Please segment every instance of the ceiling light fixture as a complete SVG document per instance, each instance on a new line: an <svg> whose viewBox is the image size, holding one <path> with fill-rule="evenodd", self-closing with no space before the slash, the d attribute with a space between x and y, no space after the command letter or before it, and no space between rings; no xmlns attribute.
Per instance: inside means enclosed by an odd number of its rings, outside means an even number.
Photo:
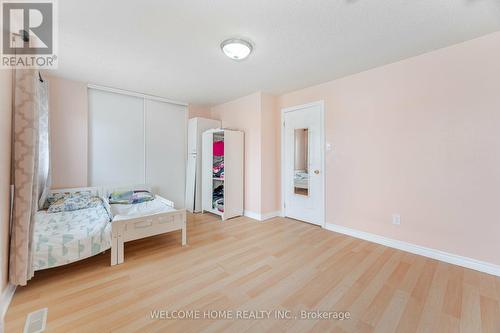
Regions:
<svg viewBox="0 0 500 333"><path fill-rule="evenodd" d="M234 60L238 61L243 60L249 56L253 49L252 44L245 40L232 38L234 39L228 39L222 42L220 46L225 55Z"/></svg>

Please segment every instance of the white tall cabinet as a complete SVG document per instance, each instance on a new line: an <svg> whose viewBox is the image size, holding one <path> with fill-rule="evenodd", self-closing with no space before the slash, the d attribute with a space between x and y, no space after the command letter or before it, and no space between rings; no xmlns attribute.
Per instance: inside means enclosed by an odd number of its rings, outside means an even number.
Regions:
<svg viewBox="0 0 500 333"><path fill-rule="evenodd" d="M209 130L203 133L202 142L202 152L203 156L202 163L202 211L219 215L224 220L234 217L243 215L244 157L244 133L240 131L221 129ZM223 153L220 152L223 146ZM223 169L221 173L221 166Z"/></svg>
<svg viewBox="0 0 500 333"><path fill-rule="evenodd" d="M188 120L188 152L186 176L186 209L191 212L200 212L202 208L202 136L204 132L210 129L221 128L221 122L218 120L214 120L197 117Z"/></svg>

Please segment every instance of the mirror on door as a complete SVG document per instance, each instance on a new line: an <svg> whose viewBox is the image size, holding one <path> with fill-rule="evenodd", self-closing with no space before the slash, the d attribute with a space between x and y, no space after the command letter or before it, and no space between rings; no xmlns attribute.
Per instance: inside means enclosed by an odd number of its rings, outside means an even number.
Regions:
<svg viewBox="0 0 500 333"><path fill-rule="evenodd" d="M301 128L299 129L295 129L294 134L294 194L308 196L309 192L309 186L308 153L308 128Z"/></svg>

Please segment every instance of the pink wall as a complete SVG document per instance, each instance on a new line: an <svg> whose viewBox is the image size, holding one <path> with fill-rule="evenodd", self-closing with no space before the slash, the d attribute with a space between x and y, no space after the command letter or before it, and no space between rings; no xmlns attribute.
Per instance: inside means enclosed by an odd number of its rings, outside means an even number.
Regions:
<svg viewBox="0 0 500 333"><path fill-rule="evenodd" d="M279 139L278 135L280 126L280 114L276 112L277 106L277 100L275 96L262 93L261 98L261 161L261 213L266 214L280 211L280 154Z"/></svg>
<svg viewBox="0 0 500 333"><path fill-rule="evenodd" d="M279 115L276 111L276 97L265 93L258 92L248 96L220 105L211 108L211 118L221 120L223 127L245 131L245 195L244 210L259 214L266 214L278 211L280 203L278 194L279 188L279 148L276 133L276 129L279 124Z"/></svg>
<svg viewBox="0 0 500 333"><path fill-rule="evenodd" d="M256 213L261 213L261 199L260 195L261 191L261 129L261 93L255 93L236 100L216 106L211 109L211 118L221 120L222 127L244 131L245 135L245 156L244 209Z"/></svg>
<svg viewBox="0 0 500 333"><path fill-rule="evenodd" d="M47 76L49 84L49 101L51 146L52 180L52 188L63 188L87 186L87 163L88 127L88 108L87 85L81 82L73 81L53 76Z"/></svg>
<svg viewBox="0 0 500 333"><path fill-rule="evenodd" d="M197 117L208 118L210 119L211 115L211 110L210 106L203 105L189 104L188 107L188 117L189 119Z"/></svg>
<svg viewBox="0 0 500 333"><path fill-rule="evenodd" d="M334 152L326 153L326 222L332 223L464 256L499 264L500 206L500 32L484 37L348 77L283 95L279 99L279 108L297 105L319 100L325 100L326 140L334 145ZM401 213L401 226L391 225L392 213Z"/></svg>
<svg viewBox="0 0 500 333"><path fill-rule="evenodd" d="M0 280L0 296L7 285L8 277L8 267L9 225L10 203L10 183L11 149L11 139L12 95L12 70L0 70Z"/></svg>

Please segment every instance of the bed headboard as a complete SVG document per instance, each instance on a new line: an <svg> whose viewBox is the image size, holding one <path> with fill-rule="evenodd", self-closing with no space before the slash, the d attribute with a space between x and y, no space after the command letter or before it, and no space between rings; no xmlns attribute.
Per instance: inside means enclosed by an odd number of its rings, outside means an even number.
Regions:
<svg viewBox="0 0 500 333"><path fill-rule="evenodd" d="M53 189L49 191L50 194L57 193L72 193L76 192L89 191L94 195L99 195L100 193L98 192L100 192L98 187L83 187L79 188L69 188L57 189Z"/></svg>
<svg viewBox="0 0 500 333"><path fill-rule="evenodd" d="M100 190L101 196L108 198L111 193L115 191L128 191L141 190L145 190L149 191L153 193L152 190L151 186L142 184L138 184L140 185L121 186L117 187L101 187Z"/></svg>

